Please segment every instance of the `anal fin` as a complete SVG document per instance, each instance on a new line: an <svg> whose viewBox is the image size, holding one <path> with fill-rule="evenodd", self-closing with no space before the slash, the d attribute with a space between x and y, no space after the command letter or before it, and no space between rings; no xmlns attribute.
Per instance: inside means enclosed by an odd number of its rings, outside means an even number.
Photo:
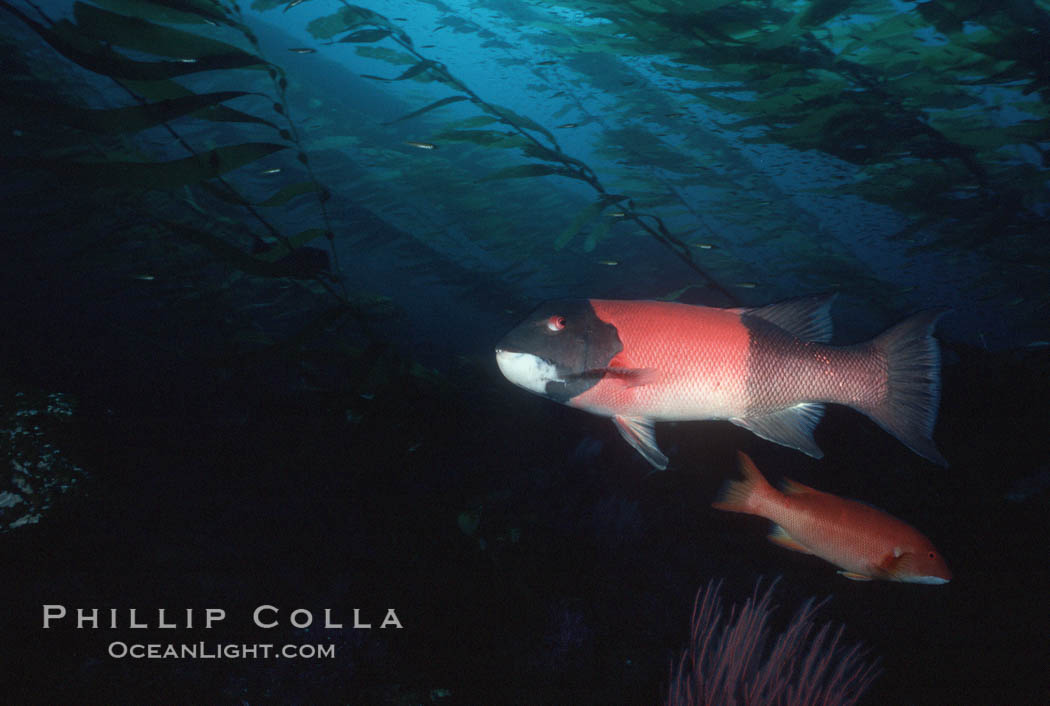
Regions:
<svg viewBox="0 0 1050 706"><path fill-rule="evenodd" d="M769 535L767 536L768 540L784 548L794 551L807 554L812 554L813 552L789 535L783 527L779 525L774 525Z"/></svg>
<svg viewBox="0 0 1050 706"><path fill-rule="evenodd" d="M802 403L791 407L760 416L730 418L731 422L751 431L761 438L801 451L815 458L823 458L823 453L813 438L813 431L823 414L824 406L820 403Z"/></svg>
<svg viewBox="0 0 1050 706"><path fill-rule="evenodd" d="M618 416L612 418L621 436L651 464L659 470L667 469L668 459L659 449L654 438L654 422L649 419Z"/></svg>

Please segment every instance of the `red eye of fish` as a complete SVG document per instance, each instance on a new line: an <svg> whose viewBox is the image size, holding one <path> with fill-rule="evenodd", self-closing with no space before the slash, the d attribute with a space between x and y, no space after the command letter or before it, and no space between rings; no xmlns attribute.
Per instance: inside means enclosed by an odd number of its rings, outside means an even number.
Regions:
<svg viewBox="0 0 1050 706"><path fill-rule="evenodd" d="M547 327L552 331L559 331L565 328L566 322L565 316L555 315L549 318L547 322Z"/></svg>

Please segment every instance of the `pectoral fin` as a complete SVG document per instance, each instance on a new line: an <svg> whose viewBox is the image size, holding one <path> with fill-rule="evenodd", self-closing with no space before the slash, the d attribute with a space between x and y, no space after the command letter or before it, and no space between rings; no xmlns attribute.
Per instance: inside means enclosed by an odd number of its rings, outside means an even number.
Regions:
<svg viewBox="0 0 1050 706"><path fill-rule="evenodd" d="M914 555L910 553L906 553L899 547L894 547L891 553L889 553L879 562L878 567L889 578L900 581L906 576L913 573Z"/></svg>
<svg viewBox="0 0 1050 706"><path fill-rule="evenodd" d="M574 379L612 379L622 384L626 387L634 387L651 384L657 381L659 376L657 370L652 368L630 368L614 366L590 369L566 377Z"/></svg>
<svg viewBox="0 0 1050 706"><path fill-rule="evenodd" d="M612 378L630 387L652 384L658 380L658 371L653 368L642 368L637 366L621 352L612 358L604 369L599 370L607 379Z"/></svg>
<svg viewBox="0 0 1050 706"><path fill-rule="evenodd" d="M658 380L658 371L653 368L624 368L611 366L604 369L606 377L611 377L621 382L628 387L634 387L652 384Z"/></svg>
<svg viewBox="0 0 1050 706"><path fill-rule="evenodd" d="M667 469L668 459L658 448L654 437L654 423L651 419L614 416L613 420L622 437L650 463L659 470Z"/></svg>

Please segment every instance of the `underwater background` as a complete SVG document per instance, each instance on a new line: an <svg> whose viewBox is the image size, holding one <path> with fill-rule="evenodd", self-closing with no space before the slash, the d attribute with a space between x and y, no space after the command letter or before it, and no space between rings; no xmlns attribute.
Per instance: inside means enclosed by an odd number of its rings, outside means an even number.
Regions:
<svg viewBox="0 0 1050 706"><path fill-rule="evenodd" d="M765 655L809 598L819 602L803 652L825 623L875 676L868 689L844 688L825 703L993 705L1050 703L1050 4L1044 0L634 0L521 0L344 2L337 0L0 0L0 420L0 697L6 703L703 704L674 691L698 592L716 581L725 615L772 587ZM499 375L493 346L544 300L563 297L658 299L722 307L754 307L795 296L836 292L834 344L866 341L914 311L950 307L940 324L942 395L935 439L950 466L932 465L855 411L831 405L816 431L820 461L715 420L656 425L670 467L657 473L602 419L523 392ZM946 586L844 580L829 563L770 544L767 521L710 508L721 484L736 475L736 452L745 450L772 481L788 478L874 505L916 526L939 547L955 576ZM295 659L113 657L112 643L325 645L330 655ZM75 627L75 609L99 609L102 628ZM274 606L277 627L261 628L250 619L257 606ZM63 605L70 615L44 629L44 605ZM203 629L206 608L223 608L225 621ZM296 608L315 617L308 628L291 623ZM159 608L179 627L159 628Z"/></svg>

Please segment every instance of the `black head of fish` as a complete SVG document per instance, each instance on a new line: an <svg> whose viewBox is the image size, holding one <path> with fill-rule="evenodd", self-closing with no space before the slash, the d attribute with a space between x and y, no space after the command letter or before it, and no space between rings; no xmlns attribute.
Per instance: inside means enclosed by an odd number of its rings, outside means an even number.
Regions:
<svg viewBox="0 0 1050 706"><path fill-rule="evenodd" d="M624 348L615 327L597 317L589 299L547 301L502 339L496 347L497 362L504 376L516 385L564 403L595 385L602 377L611 359Z"/></svg>

